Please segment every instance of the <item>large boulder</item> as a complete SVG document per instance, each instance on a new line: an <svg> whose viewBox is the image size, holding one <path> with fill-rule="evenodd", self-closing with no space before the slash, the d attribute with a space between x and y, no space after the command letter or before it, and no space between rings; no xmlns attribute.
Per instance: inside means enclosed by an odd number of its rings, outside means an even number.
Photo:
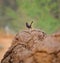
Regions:
<svg viewBox="0 0 60 63"><path fill-rule="evenodd" d="M20 32L17 34L16 35L13 41L12 40L12 44L8 51L6 52L2 60L1 59L1 63L60 63L60 40L60 36L57 37L59 37L57 40L56 37L58 35L51 35L49 36L45 33L43 31L34 29L35 30L30 29L32 30L27 30Z"/></svg>

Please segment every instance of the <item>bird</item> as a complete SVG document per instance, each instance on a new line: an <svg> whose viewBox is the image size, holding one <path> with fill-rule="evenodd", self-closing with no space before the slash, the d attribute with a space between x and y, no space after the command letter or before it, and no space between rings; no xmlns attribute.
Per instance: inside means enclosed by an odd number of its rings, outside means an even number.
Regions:
<svg viewBox="0 0 60 63"><path fill-rule="evenodd" d="M26 22L26 26L28 29L32 28L32 26L33 20L30 25L29 23L28 25L28 22Z"/></svg>

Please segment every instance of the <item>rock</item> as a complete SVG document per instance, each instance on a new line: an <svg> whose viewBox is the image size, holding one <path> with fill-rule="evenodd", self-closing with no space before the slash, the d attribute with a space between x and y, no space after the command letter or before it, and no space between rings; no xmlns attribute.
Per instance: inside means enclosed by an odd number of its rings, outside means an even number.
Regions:
<svg viewBox="0 0 60 63"><path fill-rule="evenodd" d="M60 41L57 41L54 36L55 35L52 35L48 36L47 34L42 31L37 29L38 30L35 29L33 30L27 30L20 32L17 34L16 35L13 41L12 40L12 44L8 51L6 52L2 60L1 59L1 63L60 63Z"/></svg>

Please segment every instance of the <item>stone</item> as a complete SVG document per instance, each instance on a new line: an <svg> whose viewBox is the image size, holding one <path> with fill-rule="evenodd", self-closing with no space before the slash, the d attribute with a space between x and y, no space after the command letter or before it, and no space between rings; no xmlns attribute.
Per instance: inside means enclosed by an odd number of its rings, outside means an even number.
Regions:
<svg viewBox="0 0 60 63"><path fill-rule="evenodd" d="M32 30L27 29L29 30L25 30L21 32L17 33L13 41L12 42L11 46L10 47L6 53L5 54L1 61L1 63L60 63L60 37L59 35L57 40L56 35L58 34L48 35L44 32L40 30L36 29L32 29L34 30L30 29Z"/></svg>

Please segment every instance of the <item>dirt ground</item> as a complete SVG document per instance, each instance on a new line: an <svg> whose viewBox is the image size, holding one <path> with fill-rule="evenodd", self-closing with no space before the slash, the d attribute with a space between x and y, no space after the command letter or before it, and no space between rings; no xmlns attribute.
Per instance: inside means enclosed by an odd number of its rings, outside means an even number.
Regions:
<svg viewBox="0 0 60 63"><path fill-rule="evenodd" d="M0 62L1 60L3 57L3 56L8 49L12 42L13 38L13 36L8 35L10 36L4 36L0 35Z"/></svg>

